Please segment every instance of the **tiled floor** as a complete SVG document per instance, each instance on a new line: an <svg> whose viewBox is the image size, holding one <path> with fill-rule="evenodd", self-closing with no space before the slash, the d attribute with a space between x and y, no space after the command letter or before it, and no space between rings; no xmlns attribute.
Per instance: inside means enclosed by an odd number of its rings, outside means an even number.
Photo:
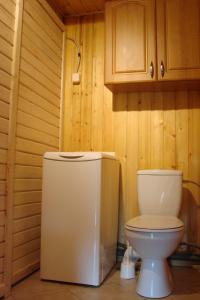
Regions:
<svg viewBox="0 0 200 300"><path fill-rule="evenodd" d="M103 284L99 288L68 284L45 281L40 281L39 276L39 271L33 274L13 287L12 291L12 295L8 300L137 300L146 299L136 294L135 289L136 280L121 280L119 270L113 270ZM175 267L172 269L175 285L174 293L166 298L168 300L200 300L200 268L191 268Z"/></svg>

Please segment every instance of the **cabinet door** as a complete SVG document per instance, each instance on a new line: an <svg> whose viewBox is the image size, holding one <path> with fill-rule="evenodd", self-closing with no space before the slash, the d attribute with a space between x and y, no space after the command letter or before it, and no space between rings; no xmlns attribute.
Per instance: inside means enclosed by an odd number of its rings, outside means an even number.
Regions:
<svg viewBox="0 0 200 300"><path fill-rule="evenodd" d="M158 70L158 78L165 80L197 79L200 78L200 0L157 0L157 28ZM163 67L164 72L162 75L159 67Z"/></svg>
<svg viewBox="0 0 200 300"><path fill-rule="evenodd" d="M106 42L105 65L105 79L106 83L118 83L123 82L144 81L155 80L156 61L155 56L155 0L122 0L120 1L106 2ZM152 73L151 75L150 69L152 69Z"/></svg>

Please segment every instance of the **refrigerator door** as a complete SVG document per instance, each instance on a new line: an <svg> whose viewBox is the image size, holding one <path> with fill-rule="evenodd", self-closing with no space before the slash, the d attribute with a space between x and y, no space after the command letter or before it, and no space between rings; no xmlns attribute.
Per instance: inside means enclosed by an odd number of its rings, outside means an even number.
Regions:
<svg viewBox="0 0 200 300"><path fill-rule="evenodd" d="M100 213L101 179L101 159L76 161L76 163L69 158L69 161L54 159L48 159L48 156L44 159L43 184L42 214L41 235L41 278L46 279L93 285L100 285L99 275L100 237Z"/></svg>

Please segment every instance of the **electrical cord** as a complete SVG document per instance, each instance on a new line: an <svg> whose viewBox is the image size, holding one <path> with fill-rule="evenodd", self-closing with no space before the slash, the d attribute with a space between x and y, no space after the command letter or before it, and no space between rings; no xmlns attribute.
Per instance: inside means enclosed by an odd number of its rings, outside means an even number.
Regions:
<svg viewBox="0 0 200 300"><path fill-rule="evenodd" d="M81 55L80 46L76 41L75 39L68 37L66 37L66 39L72 42L74 42L72 43L76 46L77 50L77 58L78 56L76 70L77 74L79 71L81 60Z"/></svg>

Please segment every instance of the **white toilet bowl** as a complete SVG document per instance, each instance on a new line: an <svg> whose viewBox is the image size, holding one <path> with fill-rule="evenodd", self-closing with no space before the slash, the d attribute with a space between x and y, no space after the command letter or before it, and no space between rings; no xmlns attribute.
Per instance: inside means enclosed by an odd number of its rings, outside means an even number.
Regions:
<svg viewBox="0 0 200 300"><path fill-rule="evenodd" d="M142 215L130 220L125 227L126 236L129 242L139 255L142 260L141 268L136 289L137 293L144 297L153 298L160 298L168 296L172 292L173 286L171 275L166 258L171 255L176 248L182 238L184 229L183 222L173 216L162 216Z"/></svg>

